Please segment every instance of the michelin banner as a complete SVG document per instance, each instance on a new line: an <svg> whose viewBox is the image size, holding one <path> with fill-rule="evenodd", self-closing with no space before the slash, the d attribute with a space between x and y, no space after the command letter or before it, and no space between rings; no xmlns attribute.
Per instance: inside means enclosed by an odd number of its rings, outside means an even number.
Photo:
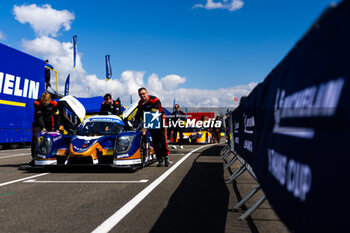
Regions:
<svg viewBox="0 0 350 233"><path fill-rule="evenodd" d="M45 65L44 61L14 49L0 43L0 127L0 143L30 142L32 133L31 131L34 112L34 101L39 98L41 94L45 91Z"/></svg>
<svg viewBox="0 0 350 233"><path fill-rule="evenodd" d="M347 185L349 181L350 151L350 81L350 1L345 1L336 6L331 5L282 61L275 68L251 93L248 97L232 114L234 150L251 165L270 203L280 218L292 232L335 232L343 232L348 231L348 213L350 205L348 201Z"/></svg>

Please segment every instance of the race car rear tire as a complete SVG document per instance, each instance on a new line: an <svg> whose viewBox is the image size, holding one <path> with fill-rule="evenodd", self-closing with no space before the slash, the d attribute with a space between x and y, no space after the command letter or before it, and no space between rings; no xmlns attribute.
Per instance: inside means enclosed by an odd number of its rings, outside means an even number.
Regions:
<svg viewBox="0 0 350 233"><path fill-rule="evenodd" d="M129 169L130 172L133 172L139 169L140 167L141 166L131 165Z"/></svg>

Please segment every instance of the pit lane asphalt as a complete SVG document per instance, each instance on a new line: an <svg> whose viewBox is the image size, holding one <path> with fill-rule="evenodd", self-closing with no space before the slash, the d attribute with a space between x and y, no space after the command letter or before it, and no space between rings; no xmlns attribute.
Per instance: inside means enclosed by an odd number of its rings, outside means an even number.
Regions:
<svg viewBox="0 0 350 233"><path fill-rule="evenodd" d="M170 159L173 162L169 168L164 167L160 168L156 167L156 163L132 173L121 169L113 169L103 168L95 169L87 168L36 170L20 170L20 166L24 166L30 161L30 149L0 150L0 218L1 232L92 232L106 220L173 166L189 152L199 147L201 145L185 145L184 150L171 150ZM208 154L218 156L220 147L215 150L216 144L200 149L193 153L143 199L116 225L112 228L111 232L192 232L196 231L213 232L224 232L227 207L228 193L222 175L222 164L197 167L197 172L193 175L193 165L199 155ZM212 207L210 211L217 211L211 213L212 218L204 219L197 219L202 227L190 230L191 222L195 218L192 214L208 211L208 204ZM209 182L207 189L197 190L198 187L206 187L206 184L198 186L198 182L206 183L209 176L219 178L220 182ZM139 181L148 180L143 183L111 183L111 181ZM175 225L168 229L166 223L170 217ZM187 179L185 186L183 180L190 175L191 179ZM94 183L78 183L78 182L96 181ZM176 229L176 222L186 223L178 225ZM213 171L221 171L214 176ZM207 198L197 198L203 195ZM198 199L202 201L196 203Z"/></svg>

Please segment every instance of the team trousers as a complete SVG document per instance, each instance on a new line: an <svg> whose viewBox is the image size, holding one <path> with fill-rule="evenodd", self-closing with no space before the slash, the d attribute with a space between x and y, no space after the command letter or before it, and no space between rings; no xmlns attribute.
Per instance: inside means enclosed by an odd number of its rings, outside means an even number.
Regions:
<svg viewBox="0 0 350 233"><path fill-rule="evenodd" d="M162 161L164 159L162 158L167 158L169 152L167 140L166 129L162 128L163 129L149 129L150 132L152 137L152 142L158 161Z"/></svg>
<svg viewBox="0 0 350 233"><path fill-rule="evenodd" d="M177 135L178 131L179 133L179 137L178 144L181 145L183 144L183 129L179 127L177 127L173 129L173 137L174 143L172 144L176 145Z"/></svg>

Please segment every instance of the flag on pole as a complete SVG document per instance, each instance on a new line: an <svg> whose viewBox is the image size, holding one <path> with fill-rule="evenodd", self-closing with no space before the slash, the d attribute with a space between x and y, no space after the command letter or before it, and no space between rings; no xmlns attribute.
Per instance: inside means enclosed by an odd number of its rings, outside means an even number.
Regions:
<svg viewBox="0 0 350 233"><path fill-rule="evenodd" d="M65 82L65 87L64 94L65 96L69 95L69 87L70 83L69 85L70 81L70 74L68 74L68 75Z"/></svg>
<svg viewBox="0 0 350 233"><path fill-rule="evenodd" d="M73 38L73 69L77 68L76 67L76 58L77 42L77 35L74 35Z"/></svg>
<svg viewBox="0 0 350 233"><path fill-rule="evenodd" d="M106 55L105 57L106 69L106 81L108 81L112 76L112 72L110 62L110 55Z"/></svg>

